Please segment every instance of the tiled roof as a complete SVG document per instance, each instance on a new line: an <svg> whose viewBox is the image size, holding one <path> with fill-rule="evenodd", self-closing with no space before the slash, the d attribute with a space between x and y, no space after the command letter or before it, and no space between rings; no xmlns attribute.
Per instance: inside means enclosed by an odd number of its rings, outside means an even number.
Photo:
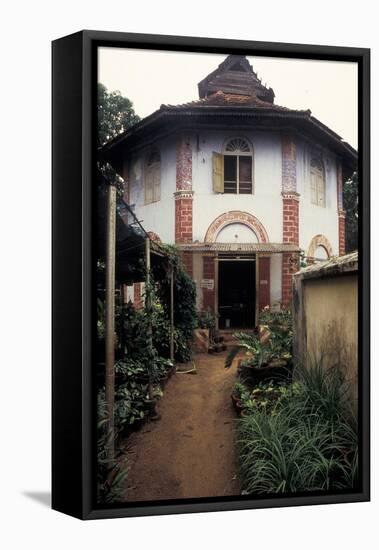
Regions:
<svg viewBox="0 0 379 550"><path fill-rule="evenodd" d="M268 102L264 101L255 96L234 94L219 91L205 98L177 105L165 104L161 105L161 109L172 109L179 110L189 108L216 107L246 107L250 108L284 112L290 112L293 110ZM294 111L297 112L310 113L309 109L308 111Z"/></svg>

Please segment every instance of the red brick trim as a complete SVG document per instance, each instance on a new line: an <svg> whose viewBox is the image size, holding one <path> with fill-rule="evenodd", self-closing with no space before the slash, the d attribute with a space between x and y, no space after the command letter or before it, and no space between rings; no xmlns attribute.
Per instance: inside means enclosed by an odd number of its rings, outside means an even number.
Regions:
<svg viewBox="0 0 379 550"><path fill-rule="evenodd" d="M299 270L299 255L292 253L284 253L282 256L282 306L286 307L290 306L292 299L292 280L293 274Z"/></svg>
<svg viewBox="0 0 379 550"><path fill-rule="evenodd" d="M293 137L289 135L282 135L282 185L283 207L283 218L282 222L283 234L283 243L287 243L299 245L299 195L297 191L296 158L296 144ZM292 299L292 275L298 270L299 264L299 258L297 254L286 253L282 255L282 305L287 308L290 304Z"/></svg>
<svg viewBox="0 0 379 550"><path fill-rule="evenodd" d="M179 191L175 193L175 243L191 243L193 239L193 200L192 191L187 191L185 192Z"/></svg>
<svg viewBox="0 0 379 550"><path fill-rule="evenodd" d="M208 228L204 240L204 242L210 243L215 241L219 232L225 227L234 223L241 223L249 227L256 235L259 242L264 243L269 242L268 234L262 223L254 216L248 212L238 211L230 211L222 214L213 221Z"/></svg>
<svg viewBox="0 0 379 550"><path fill-rule="evenodd" d="M346 217L345 212L343 208L343 179L342 164L338 160L337 165L337 195L338 217L338 226L339 248L339 256L344 255L346 251L345 218Z"/></svg>
<svg viewBox="0 0 379 550"><path fill-rule="evenodd" d="M346 233L345 221L346 215L344 211L340 210L338 214L338 223L339 245L339 255L341 256L345 254L346 252L346 238L345 231Z"/></svg>
<svg viewBox="0 0 379 550"><path fill-rule="evenodd" d="M176 192L174 193L175 201L175 243L190 243L193 239L193 202L192 179L192 149L189 137L181 136L177 139L176 154Z"/></svg>
<svg viewBox="0 0 379 550"><path fill-rule="evenodd" d="M283 243L299 244L299 198L298 194L294 193L283 193Z"/></svg>

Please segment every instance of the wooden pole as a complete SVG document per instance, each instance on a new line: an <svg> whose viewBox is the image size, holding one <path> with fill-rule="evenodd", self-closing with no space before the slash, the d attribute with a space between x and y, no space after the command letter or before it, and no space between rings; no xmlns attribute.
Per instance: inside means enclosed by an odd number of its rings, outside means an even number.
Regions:
<svg viewBox="0 0 379 550"><path fill-rule="evenodd" d="M107 197L106 258L106 293L105 297L106 303L105 332L105 346L106 350L105 365L105 395L108 413L108 427L109 431L113 436L109 438L108 449L108 458L114 459L114 399L115 385L114 362L114 353L115 341L114 337L115 331L115 264L116 242L116 187L109 184Z"/></svg>
<svg viewBox="0 0 379 550"><path fill-rule="evenodd" d="M151 312L151 280L150 276L151 264L151 260L150 239L146 237L145 244L146 277L145 282L146 286L145 291L145 304L146 312L148 317L147 334L147 344L148 352L151 359L153 346L152 337ZM149 377L149 398L152 399L153 395L152 380L150 375Z"/></svg>
<svg viewBox="0 0 379 550"><path fill-rule="evenodd" d="M174 361L174 269L172 265L171 264L170 273L170 358L173 363Z"/></svg>

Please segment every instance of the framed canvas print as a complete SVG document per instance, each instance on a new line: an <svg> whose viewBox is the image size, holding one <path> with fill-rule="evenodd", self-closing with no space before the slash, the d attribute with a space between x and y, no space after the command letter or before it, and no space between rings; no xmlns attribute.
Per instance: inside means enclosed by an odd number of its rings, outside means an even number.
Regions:
<svg viewBox="0 0 379 550"><path fill-rule="evenodd" d="M84 519L362 501L369 500L369 50L365 49L85 31L53 41L53 509Z"/></svg>

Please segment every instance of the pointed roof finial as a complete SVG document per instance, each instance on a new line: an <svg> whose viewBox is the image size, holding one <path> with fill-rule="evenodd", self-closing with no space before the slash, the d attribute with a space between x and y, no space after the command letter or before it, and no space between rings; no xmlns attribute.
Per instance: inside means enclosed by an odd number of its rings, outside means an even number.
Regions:
<svg viewBox="0 0 379 550"><path fill-rule="evenodd" d="M198 84L199 96L201 99L219 92L223 93L256 97L261 100L269 103L273 103L275 95L272 89L262 85L261 81L253 69L246 57L242 55L229 55L217 68L207 76Z"/></svg>

